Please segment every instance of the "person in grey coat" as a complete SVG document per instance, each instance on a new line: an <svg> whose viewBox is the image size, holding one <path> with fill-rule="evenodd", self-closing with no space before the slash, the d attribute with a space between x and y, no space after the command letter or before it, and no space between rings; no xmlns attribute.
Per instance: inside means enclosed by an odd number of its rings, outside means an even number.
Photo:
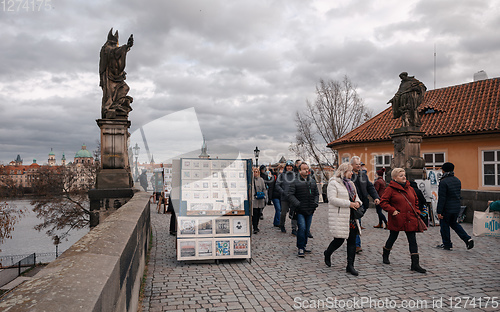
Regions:
<svg viewBox="0 0 500 312"><path fill-rule="evenodd" d="M253 178L252 197L252 204L253 210L252 219L253 233L256 234L260 231L258 227L260 218L262 211L266 204L267 199L267 191L266 186L264 181L260 175L260 172L258 168L253 168L254 180ZM264 192L266 195L264 198L258 199L256 197L257 192Z"/></svg>

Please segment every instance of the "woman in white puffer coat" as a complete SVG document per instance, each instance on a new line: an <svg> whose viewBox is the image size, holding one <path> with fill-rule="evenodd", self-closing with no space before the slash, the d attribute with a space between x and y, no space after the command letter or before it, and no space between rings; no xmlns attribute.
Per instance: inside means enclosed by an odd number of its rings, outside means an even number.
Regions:
<svg viewBox="0 0 500 312"><path fill-rule="evenodd" d="M346 271L357 277L358 273L354 268L354 264L356 247L356 236L360 231L360 227L358 221L351 217L351 209L357 209L363 204L357 195L355 184L349 179L353 176L352 167L349 163L344 163L339 166L334 175L329 181L327 190L329 214L329 226L334 238L324 252L325 259L325 263L329 268L331 265L331 254L340 247L347 238L347 264Z"/></svg>

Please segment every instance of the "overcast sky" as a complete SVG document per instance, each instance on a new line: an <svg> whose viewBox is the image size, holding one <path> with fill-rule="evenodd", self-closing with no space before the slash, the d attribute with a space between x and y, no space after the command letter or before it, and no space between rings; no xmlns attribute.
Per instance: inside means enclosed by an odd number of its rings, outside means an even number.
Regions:
<svg viewBox="0 0 500 312"><path fill-rule="evenodd" d="M7 0L5 6L0 5L0 162L6 164L20 154L26 165L36 159L39 164L45 163L52 147L59 163L63 152L70 161L84 142L89 150L95 150L100 131L95 121L100 117L102 91L99 86L98 66L100 50L111 27L119 31L121 46L132 33L136 42L127 55L127 81L133 101L130 116L132 133L143 124L150 151L158 163L168 157L201 147L202 135L207 139L210 155L217 156L214 146L224 145L233 147L245 157L252 157L255 146L262 150L261 162L277 161L282 155L291 156L288 147L295 137L294 112L304 109L306 99L313 101L315 87L320 80L341 80L345 74L358 86L358 92L374 115L387 108L387 102L398 89L400 72L406 71L424 83L429 90L439 88L471 82L474 73L484 69L490 78L500 76L500 12L498 2L491 0L385 0L305 1L301 0L251 1L180 0L176 1L87 0L83 1L34 0L43 6L31 8L31 1L10 7ZM141 159L146 160L145 146L141 145ZM434 72L434 48L437 53ZM181 123L178 128L168 121Z"/></svg>

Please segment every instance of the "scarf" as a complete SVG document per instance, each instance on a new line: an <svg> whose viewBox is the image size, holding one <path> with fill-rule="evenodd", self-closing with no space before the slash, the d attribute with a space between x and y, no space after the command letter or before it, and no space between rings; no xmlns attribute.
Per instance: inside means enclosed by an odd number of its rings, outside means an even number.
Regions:
<svg viewBox="0 0 500 312"><path fill-rule="evenodd" d="M351 201L355 201L356 194L354 189L353 189L351 184L350 182L351 180L344 177L342 180L347 189L349 196L349 197Z"/></svg>
<svg viewBox="0 0 500 312"><path fill-rule="evenodd" d="M454 172L452 171L448 172L445 172L440 179L441 180L442 180L447 177L450 176L454 176Z"/></svg>
<svg viewBox="0 0 500 312"><path fill-rule="evenodd" d="M396 181L394 181L403 187L403 189L404 189L406 185L406 181L405 183L401 183Z"/></svg>

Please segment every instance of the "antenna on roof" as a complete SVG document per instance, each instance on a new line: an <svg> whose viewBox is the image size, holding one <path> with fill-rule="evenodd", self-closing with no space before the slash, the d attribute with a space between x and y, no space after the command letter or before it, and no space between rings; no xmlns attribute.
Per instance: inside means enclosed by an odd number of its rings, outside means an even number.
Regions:
<svg viewBox="0 0 500 312"><path fill-rule="evenodd" d="M434 89L436 89L436 44L434 44Z"/></svg>

